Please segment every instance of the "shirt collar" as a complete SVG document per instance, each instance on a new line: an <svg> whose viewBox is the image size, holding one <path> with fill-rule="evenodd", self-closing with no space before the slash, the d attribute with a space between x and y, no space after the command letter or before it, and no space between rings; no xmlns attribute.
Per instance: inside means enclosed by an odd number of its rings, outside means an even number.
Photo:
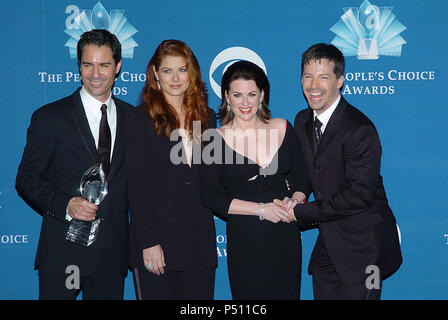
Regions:
<svg viewBox="0 0 448 320"><path fill-rule="evenodd" d="M313 120L316 116L322 124L321 131L322 129L322 133L325 129L325 128L329 121L331 116L339 103L341 98L341 96L339 93L338 96L334 103L326 110L322 113L319 115L317 115L316 111L313 110Z"/></svg>
<svg viewBox="0 0 448 320"><path fill-rule="evenodd" d="M98 100L88 93L83 86L80 91L80 95L85 108L93 109L97 111L100 111L101 106L106 103L108 112L110 111L112 93L110 93L109 98L104 103Z"/></svg>

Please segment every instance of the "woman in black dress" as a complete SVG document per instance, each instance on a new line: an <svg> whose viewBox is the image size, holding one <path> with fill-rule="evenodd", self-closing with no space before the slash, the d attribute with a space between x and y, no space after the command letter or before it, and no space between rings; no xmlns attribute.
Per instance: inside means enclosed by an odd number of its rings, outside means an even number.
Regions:
<svg viewBox="0 0 448 320"><path fill-rule="evenodd" d="M142 97L143 104L126 114L125 129L130 211L130 263L133 269L137 299L213 299L215 270L217 261L214 218L212 212L201 204L199 193L199 163L194 156L194 150L201 150L201 133L208 128L216 128L216 114L208 108L206 92L197 60L190 48L183 42L176 40L165 40L158 47L148 65Z"/></svg>
<svg viewBox="0 0 448 320"><path fill-rule="evenodd" d="M206 159L200 169L200 182L201 198L204 204L227 220L227 243L229 280L234 299L300 299L301 259L301 238L296 222L291 220L286 208L273 203L274 199L283 199L283 203L303 203L309 193L309 182L305 166L294 130L289 122L281 118L271 119L268 107L269 97L269 82L263 70L253 63L246 61L240 61L231 65L222 76L222 103L219 114L222 126L212 135L214 139L206 148L213 151L212 163Z"/></svg>

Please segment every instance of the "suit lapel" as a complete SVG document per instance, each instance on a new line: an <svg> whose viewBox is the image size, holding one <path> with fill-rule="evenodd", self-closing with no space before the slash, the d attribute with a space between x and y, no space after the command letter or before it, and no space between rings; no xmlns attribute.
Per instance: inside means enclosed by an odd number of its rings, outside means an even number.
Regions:
<svg viewBox="0 0 448 320"><path fill-rule="evenodd" d="M311 150L313 154L315 154L314 145L313 123L313 112L310 110L307 120L305 124L305 129L306 133L307 141L309 145L309 149Z"/></svg>
<svg viewBox="0 0 448 320"><path fill-rule="evenodd" d="M346 103L342 95L338 105L331 116L323 134L321 140L319 147L316 153L317 157L333 140L336 136L339 126L339 120L338 122L339 117Z"/></svg>
<svg viewBox="0 0 448 320"><path fill-rule="evenodd" d="M124 134L123 130L125 113L119 101L113 97L114 102L116 107L117 118L116 125L116 132L114 146L113 155L112 155L110 171L108 178L108 181L111 182L117 170L120 166L120 160L123 155L122 148L123 150L123 144Z"/></svg>
<svg viewBox="0 0 448 320"><path fill-rule="evenodd" d="M89 125L81 99L79 92L80 88L72 95L73 99L73 108L71 113L81 138L85 146L87 151L94 162L99 162L99 156L95 145L95 141L90 129Z"/></svg>
<svg viewBox="0 0 448 320"><path fill-rule="evenodd" d="M304 156L310 169L313 168L314 155L313 150L313 133L312 129L313 121L313 114L312 110L308 108L303 118L299 120L302 124L296 128L298 137L302 143Z"/></svg>
<svg viewBox="0 0 448 320"><path fill-rule="evenodd" d="M192 170L195 166L193 163L193 158L192 161L192 167L189 166L187 161L185 149L182 138L180 135L177 140L171 141L168 137L169 143L169 151L174 150L178 151L179 149L179 154L183 155L182 156L182 160L181 163L176 165L175 167L177 171L177 174L184 176L186 178L190 177ZM177 157L177 153L176 151L176 155Z"/></svg>

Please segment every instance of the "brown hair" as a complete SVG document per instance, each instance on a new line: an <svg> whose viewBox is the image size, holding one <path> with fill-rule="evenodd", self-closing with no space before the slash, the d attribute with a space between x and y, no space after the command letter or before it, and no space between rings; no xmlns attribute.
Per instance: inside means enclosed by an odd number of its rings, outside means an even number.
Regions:
<svg viewBox="0 0 448 320"><path fill-rule="evenodd" d="M334 62L334 67L333 71L337 79L344 75L345 69L345 60L343 55L341 51L335 46L331 44L320 43L313 45L309 48L302 54L301 73L303 76L303 71L306 64L308 64L312 61L319 61L322 59L327 59Z"/></svg>
<svg viewBox="0 0 448 320"><path fill-rule="evenodd" d="M177 40L164 40L157 48L153 56L149 61L146 73L146 81L143 89L142 100L145 105L150 116L153 120L156 134L160 136L165 135L169 137L172 131L180 127L180 123L175 110L166 100L162 91L158 89L157 80L155 76L153 66L158 71L162 60L164 56L180 56L186 59L186 66L190 84L184 96L183 104L185 112L185 129L189 134L190 138L193 138L193 121L201 121L201 134L207 129L210 110L207 103L207 93L204 83L201 78L200 68L197 60L190 48L184 42Z"/></svg>
<svg viewBox="0 0 448 320"><path fill-rule="evenodd" d="M227 110L227 102L224 94L229 91L231 82L238 79L250 80L254 80L259 90L264 92L264 96L262 102L262 108L257 110L257 117L266 124L271 117L269 108L268 107L269 102L270 86L268 79L264 71L257 65L251 62L242 60L234 63L224 72L221 83L221 92L222 102L219 109L218 116L222 126L223 126L233 121L234 116L233 112Z"/></svg>

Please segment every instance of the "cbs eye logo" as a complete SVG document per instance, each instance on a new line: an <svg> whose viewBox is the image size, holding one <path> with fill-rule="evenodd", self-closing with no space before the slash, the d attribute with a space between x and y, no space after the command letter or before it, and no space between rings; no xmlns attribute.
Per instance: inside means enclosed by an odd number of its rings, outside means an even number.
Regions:
<svg viewBox="0 0 448 320"><path fill-rule="evenodd" d="M243 47L230 47L220 52L214 59L211 64L209 72L209 79L212 89L217 96L221 99L221 88L217 81L214 80L216 79L220 82L222 75L227 69L230 65L240 60L245 60L257 64L267 75L266 67L263 61L259 55L253 51L247 48ZM214 73L219 73L217 69L222 69L222 72L218 75L213 76Z"/></svg>

